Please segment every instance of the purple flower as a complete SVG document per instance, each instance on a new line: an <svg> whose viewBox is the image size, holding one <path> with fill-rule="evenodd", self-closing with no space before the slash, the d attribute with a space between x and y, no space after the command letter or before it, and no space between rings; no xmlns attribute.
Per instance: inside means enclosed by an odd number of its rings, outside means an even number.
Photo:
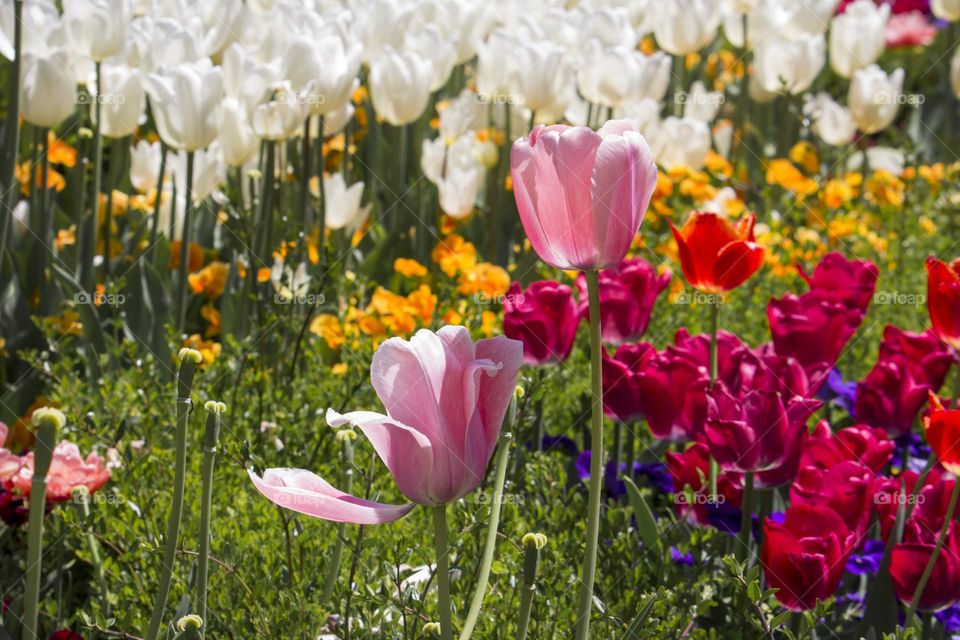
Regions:
<svg viewBox="0 0 960 640"><path fill-rule="evenodd" d="M692 553L682 553L675 547L671 545L670 550L672 561L676 564L682 566L694 566L694 559Z"/></svg>
<svg viewBox="0 0 960 640"><path fill-rule="evenodd" d="M882 540L866 540L860 553L852 553L849 557L846 564L846 571L851 574L856 575L872 575L877 573L884 553L885 544Z"/></svg>

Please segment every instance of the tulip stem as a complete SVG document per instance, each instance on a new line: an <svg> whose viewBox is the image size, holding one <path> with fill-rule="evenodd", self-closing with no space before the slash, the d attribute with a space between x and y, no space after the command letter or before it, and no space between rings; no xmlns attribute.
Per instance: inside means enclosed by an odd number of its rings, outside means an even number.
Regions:
<svg viewBox="0 0 960 640"><path fill-rule="evenodd" d="M599 272L595 270L585 272L588 290L591 349L591 386L592 390L591 433L591 472L589 484L586 549L583 564L576 633L576 640L586 640L589 636L589 630L596 565L599 532L600 508L604 458L601 371L601 352L602 348L599 290Z"/></svg>
<svg viewBox="0 0 960 640"><path fill-rule="evenodd" d="M747 560L750 556L750 546L752 522L752 506L754 495L754 474L751 470L744 475L743 494L741 506L741 528L739 533L737 551L736 555L739 560Z"/></svg>
<svg viewBox="0 0 960 640"><path fill-rule="evenodd" d="M904 629L910 628L914 623L917 607L934 568L952 522L960 493L960 481L955 482L946 514L933 551L928 561L915 590L906 614Z"/></svg>
<svg viewBox="0 0 960 640"><path fill-rule="evenodd" d="M12 226L13 208L19 191L15 184L15 173L20 129L19 125L20 109L19 104L22 54L22 22L23 0L14 0L14 45L15 55L9 77L7 114L4 129L4 146L3 150L1 184L3 192L0 196L0 256L0 271L2 271L9 233Z"/></svg>
<svg viewBox="0 0 960 640"><path fill-rule="evenodd" d="M188 151L186 161L186 178L184 204L185 210L181 233L180 256L180 262L178 272L179 281L177 307L177 332L182 332L185 326L188 289L189 253L192 201L192 186L194 166L194 151Z"/></svg>
<svg viewBox="0 0 960 640"><path fill-rule="evenodd" d="M309 199L309 182L312 171L312 157L310 141L310 124L311 116L308 115L305 120L302 139L301 152L301 177L302 183L300 193L300 197L298 205L300 222L304 231L304 242L310 233L312 224L312 213L308 205Z"/></svg>
<svg viewBox="0 0 960 640"><path fill-rule="evenodd" d="M490 516L480 568L475 592L466 618L459 639L466 640L470 638L478 620L491 570L499 525L510 444L512 440L512 433L503 433L497 455L493 493Z"/></svg>
<svg viewBox="0 0 960 640"><path fill-rule="evenodd" d="M525 544L524 570L521 586L521 597L518 618L517 640L526 640L532 609L533 600L536 590L536 581L539 562L540 548L536 543Z"/></svg>
<svg viewBox="0 0 960 640"><path fill-rule="evenodd" d="M450 588L449 550L446 515L446 505L441 505L432 508L435 539L437 573L439 594L438 603L441 631L441 640L453 640L453 629Z"/></svg>
<svg viewBox="0 0 960 640"><path fill-rule="evenodd" d="M86 233L82 233L84 242L78 249L82 254L81 286L89 295L94 289L95 277L93 263L96 251L98 230L100 200L102 159L103 161L101 123L102 107L102 81L101 62L97 61L95 65L95 85L94 108L95 116L93 124L94 135L93 140L94 153L93 162L93 196L90 215L85 226Z"/></svg>
<svg viewBox="0 0 960 640"><path fill-rule="evenodd" d="M146 640L157 640L162 622L165 607L171 584L181 521L185 487L186 465L186 450L187 430L192 403L191 396L196 361L188 355L181 360L178 377L176 409L175 458L173 494L167 529L164 554L160 574L160 582L147 632L145 636Z"/></svg>
<svg viewBox="0 0 960 640"><path fill-rule="evenodd" d="M712 389L718 377L718 335L720 304L720 294L714 294L711 309L710 329L711 333L711 338L709 352L709 362L710 388ZM710 458L709 481L709 489L711 499L716 500L717 494L717 487L719 472L719 466L712 454Z"/></svg>
<svg viewBox="0 0 960 640"><path fill-rule="evenodd" d="M158 237L160 211L162 203L163 185L165 176L168 147L161 141L160 156L160 163L155 192L155 200L153 210L153 218L151 222L150 238L147 250L150 254L149 258L152 263L155 255L155 245Z"/></svg>
<svg viewBox="0 0 960 640"><path fill-rule="evenodd" d="M24 613L22 623L22 640L39 640L38 620L40 587L42 575L43 520L45 515L45 501L47 485L47 475L52 459L57 437L57 427L48 420L38 426L34 458L34 471L31 482L31 490L29 502L28 540L26 568L26 587L24 597Z"/></svg>
<svg viewBox="0 0 960 640"><path fill-rule="evenodd" d="M209 411L206 421L201 472L202 477L201 502L201 518L200 518L197 583L198 594L197 613L204 622L200 635L204 636L207 625L207 591L211 530L210 523L211 519L214 471L220 425L220 410L216 408Z"/></svg>

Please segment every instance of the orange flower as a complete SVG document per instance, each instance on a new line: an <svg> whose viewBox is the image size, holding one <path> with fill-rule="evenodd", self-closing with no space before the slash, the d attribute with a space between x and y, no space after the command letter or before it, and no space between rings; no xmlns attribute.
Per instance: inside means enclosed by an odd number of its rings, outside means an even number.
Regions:
<svg viewBox="0 0 960 640"><path fill-rule="evenodd" d="M195 243L191 242L188 247L188 271L193 272L203 267L204 255L202 247ZM169 265L171 269L178 269L180 265L180 246L181 244L179 240L173 240L170 246L170 261Z"/></svg>
<svg viewBox="0 0 960 640"><path fill-rule="evenodd" d="M703 212L693 212L679 231L671 222L671 229L677 244L682 270L688 282L694 287L705 292L714 293L732 290L744 282L759 269L763 261L764 249L755 242L754 233L755 216L750 214L742 218L735 227L725 218L715 213Z"/></svg>
<svg viewBox="0 0 960 640"><path fill-rule="evenodd" d="M201 307L201 316L208 322L208 326L204 333L204 337L212 337L220 334L221 330L221 315L219 310L212 304L207 304Z"/></svg>
<svg viewBox="0 0 960 640"><path fill-rule="evenodd" d="M438 242L432 253L432 258L446 275L452 277L463 271L468 271L476 265L477 259L477 252L475 247L472 243L465 241L463 237L453 234Z"/></svg>
<svg viewBox="0 0 960 640"><path fill-rule="evenodd" d="M472 270L466 271L461 274L458 292L464 295L482 294L488 300L494 300L506 294L511 282L509 274L502 268L496 265L484 262L476 265Z"/></svg>
<svg viewBox="0 0 960 640"><path fill-rule="evenodd" d="M342 326L339 320L335 315L329 314L320 314L312 320L310 327L310 331L324 340L331 349L337 349L346 342Z"/></svg>
<svg viewBox="0 0 960 640"><path fill-rule="evenodd" d="M218 356L220 356L222 349L221 345L215 341L202 339L199 334L191 334L184 342L182 346L195 349L200 352L203 358L201 366L205 366L213 363Z"/></svg>
<svg viewBox="0 0 960 640"><path fill-rule="evenodd" d="M222 294L225 287L230 268L228 264L218 261L214 261L194 273L188 274L188 281L191 288L195 293L203 293L207 299L212 300L217 298Z"/></svg>
<svg viewBox="0 0 960 640"><path fill-rule="evenodd" d="M960 475L960 410L946 410L933 391L928 391L931 408L931 412L924 420L925 437L932 450L946 470L955 475Z"/></svg>
<svg viewBox="0 0 960 640"><path fill-rule="evenodd" d="M427 275L427 268L415 260L407 258L397 258L394 263L394 270L404 276L413 278Z"/></svg>

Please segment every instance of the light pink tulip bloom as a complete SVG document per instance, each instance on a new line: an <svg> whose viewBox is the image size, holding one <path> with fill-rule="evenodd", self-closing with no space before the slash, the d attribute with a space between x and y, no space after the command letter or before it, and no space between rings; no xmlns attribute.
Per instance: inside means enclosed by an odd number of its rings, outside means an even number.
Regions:
<svg viewBox="0 0 960 640"><path fill-rule="evenodd" d="M393 476L399 489L414 504L392 505L363 500L339 491L310 471L295 469L268 469L261 478L251 471L249 476L259 491L272 502L300 513L332 521L374 525L402 518L417 504L436 506L453 502L474 490L483 480L514 390L523 358L522 343L503 336L473 342L465 327L445 326L436 333L422 329L409 340L391 337L378 348L371 365L371 382L388 414L360 410L342 415L329 409L326 421L334 427L350 424L362 430Z"/></svg>
<svg viewBox="0 0 960 640"><path fill-rule="evenodd" d="M92 494L100 488L111 478L111 473L97 453L91 452L85 459L81 454L77 445L62 440L54 449L53 458L47 476L46 502L61 502L71 499L73 489L84 485ZM13 487L29 498L34 470L34 455L32 451L22 457L22 466L10 479Z"/></svg>
<svg viewBox="0 0 960 640"><path fill-rule="evenodd" d="M19 470L22 463L22 458L2 446L5 443L8 432L8 426L0 421L0 488Z"/></svg>
<svg viewBox="0 0 960 640"><path fill-rule="evenodd" d="M545 262L559 269L589 271L615 266L623 260L644 217L657 181L657 171L653 156L645 140L629 120L610 120L596 132L588 127L556 125L534 127L528 138L521 138L512 145L511 170L514 192L522 223L533 248Z"/></svg>

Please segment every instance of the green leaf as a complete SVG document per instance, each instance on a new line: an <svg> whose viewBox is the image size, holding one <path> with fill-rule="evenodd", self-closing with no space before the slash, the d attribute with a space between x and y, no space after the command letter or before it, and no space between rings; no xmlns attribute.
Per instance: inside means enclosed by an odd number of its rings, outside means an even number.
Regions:
<svg viewBox="0 0 960 640"><path fill-rule="evenodd" d="M631 479L625 477L624 480L630 504L634 512L640 537L646 547L653 548L658 544L659 538L659 534L656 521L650 508L642 496L639 490Z"/></svg>

